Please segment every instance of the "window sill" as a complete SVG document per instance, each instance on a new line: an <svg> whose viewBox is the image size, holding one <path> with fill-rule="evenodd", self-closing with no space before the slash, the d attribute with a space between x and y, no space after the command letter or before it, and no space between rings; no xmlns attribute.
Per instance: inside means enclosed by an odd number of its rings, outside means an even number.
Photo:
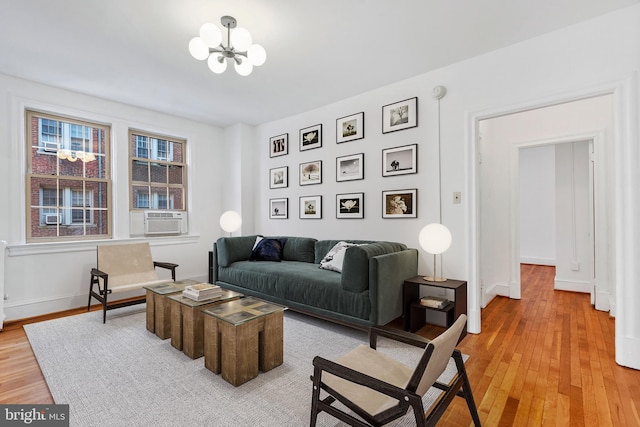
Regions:
<svg viewBox="0 0 640 427"><path fill-rule="evenodd" d="M8 256L12 257L38 255L45 254L66 253L94 251L98 245L121 244L147 241L152 246L168 246L194 243L198 241L200 237L199 235L179 235L181 236L158 237L137 237L117 239L91 240L60 242L33 243L25 244L7 244Z"/></svg>

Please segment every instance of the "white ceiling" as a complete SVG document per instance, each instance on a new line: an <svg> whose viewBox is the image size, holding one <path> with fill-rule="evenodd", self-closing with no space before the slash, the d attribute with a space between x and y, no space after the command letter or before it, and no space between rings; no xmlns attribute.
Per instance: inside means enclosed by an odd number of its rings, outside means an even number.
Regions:
<svg viewBox="0 0 640 427"><path fill-rule="evenodd" d="M636 3L640 0L237 0L0 0L0 72L96 96L223 126L239 123L254 125L300 113L478 55ZM186 47L204 22L219 24L221 15L233 15L267 51L267 62L247 77L240 77L231 67L222 75L212 74L204 62L193 60Z"/></svg>

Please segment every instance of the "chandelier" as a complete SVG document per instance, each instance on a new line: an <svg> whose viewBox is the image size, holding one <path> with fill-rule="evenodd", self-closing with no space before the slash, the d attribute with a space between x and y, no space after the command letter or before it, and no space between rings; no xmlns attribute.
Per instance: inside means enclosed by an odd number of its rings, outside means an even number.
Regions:
<svg viewBox="0 0 640 427"><path fill-rule="evenodd" d="M196 60L207 60L208 66L213 73L222 74L226 69L229 61L233 61L236 72L242 76L248 76L252 71L254 66L261 66L266 60L266 50L260 45L252 43L252 37L248 30L238 27L236 19L230 16L222 16L221 21L222 26L227 29L227 47L222 42L222 32L219 27L211 23L205 23L200 29L198 37L194 37L189 43L189 51Z"/></svg>

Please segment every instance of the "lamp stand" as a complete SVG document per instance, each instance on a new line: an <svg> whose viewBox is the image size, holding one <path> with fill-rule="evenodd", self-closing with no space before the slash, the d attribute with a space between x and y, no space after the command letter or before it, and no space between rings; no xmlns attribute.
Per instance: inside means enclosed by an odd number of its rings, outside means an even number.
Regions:
<svg viewBox="0 0 640 427"><path fill-rule="evenodd" d="M438 277L436 273L436 254L433 255L434 259L434 270L433 268L434 275L432 276L427 276L423 277L424 281L437 282L443 282L447 281L447 278L443 277Z"/></svg>

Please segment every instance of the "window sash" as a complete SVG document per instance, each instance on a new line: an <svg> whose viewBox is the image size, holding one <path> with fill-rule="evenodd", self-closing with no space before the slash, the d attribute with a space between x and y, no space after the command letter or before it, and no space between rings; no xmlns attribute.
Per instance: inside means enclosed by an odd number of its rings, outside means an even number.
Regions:
<svg viewBox="0 0 640 427"><path fill-rule="evenodd" d="M130 148L130 206L132 210L149 209L171 209L186 210L186 165L184 161L186 140L164 138L131 129L129 134Z"/></svg>
<svg viewBox="0 0 640 427"><path fill-rule="evenodd" d="M45 151L52 152L56 152L59 150L70 150L75 152L79 151L87 153L93 153L93 148L91 142L92 134L92 127L73 123L44 118L39 118L38 122L39 128L39 139L38 146Z"/></svg>
<svg viewBox="0 0 640 427"><path fill-rule="evenodd" d="M26 201L27 208L26 233L27 242L58 241L111 238L111 189L109 147L110 137L110 128L104 125L27 110L25 111L27 128L25 133L27 148ZM93 156L86 156L87 152Z"/></svg>

